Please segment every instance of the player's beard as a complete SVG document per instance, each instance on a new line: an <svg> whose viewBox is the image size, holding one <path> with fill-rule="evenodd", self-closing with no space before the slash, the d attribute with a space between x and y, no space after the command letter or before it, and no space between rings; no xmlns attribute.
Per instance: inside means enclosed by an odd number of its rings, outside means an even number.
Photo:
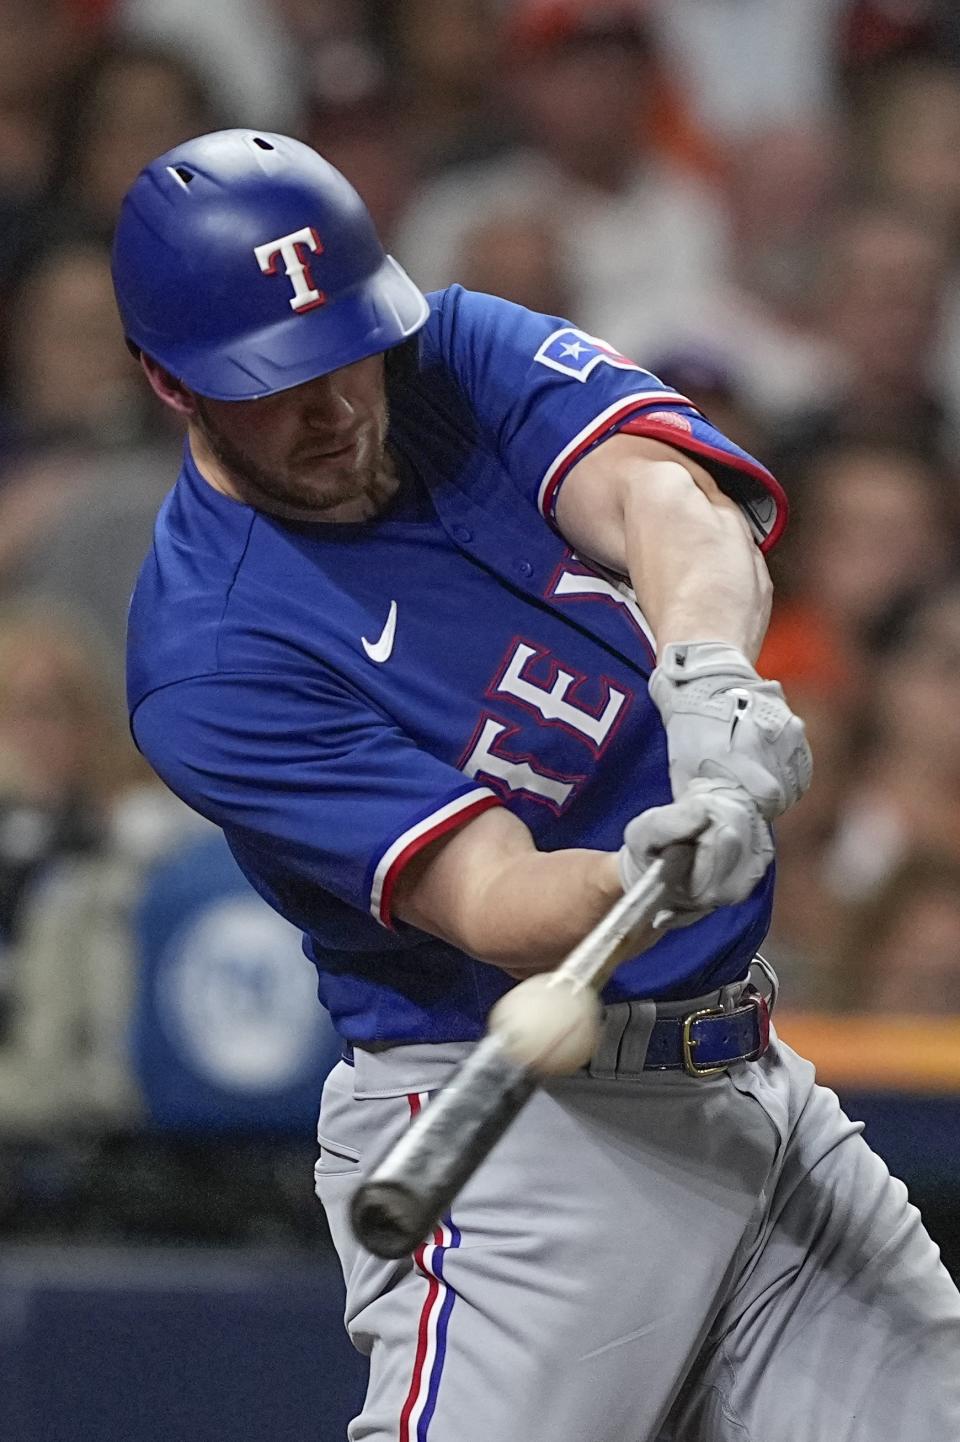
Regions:
<svg viewBox="0 0 960 1442"><path fill-rule="evenodd" d="M390 417L385 403L381 416L360 428L354 450L339 465L334 461L311 461L307 444L297 447L289 458L267 467L225 434L212 419L203 397L196 396L196 421L213 456L234 479L244 501L260 509L292 519L343 522L364 521L380 513L393 497L399 482L385 441Z"/></svg>

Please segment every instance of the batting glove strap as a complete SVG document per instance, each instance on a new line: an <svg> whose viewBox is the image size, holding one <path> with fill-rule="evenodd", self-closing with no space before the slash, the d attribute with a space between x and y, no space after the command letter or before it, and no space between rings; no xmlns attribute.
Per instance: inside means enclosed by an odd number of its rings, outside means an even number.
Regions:
<svg viewBox="0 0 960 1442"><path fill-rule="evenodd" d="M694 858L684 892L668 898L668 907L655 921L655 926L685 926L718 907L746 900L765 873L775 853L769 831L753 798L740 786L725 779L695 779L680 798L670 805L649 809L627 824L619 857L620 877L626 891L666 847L677 842L688 842L694 845Z"/></svg>
<svg viewBox="0 0 960 1442"><path fill-rule="evenodd" d="M812 760L802 721L791 712L779 683L763 680L739 650L721 642L699 642L668 646L649 683L650 694L660 712L667 734L671 784L678 798L695 778L721 779L737 783L747 791L768 821L783 812L807 790L812 776Z"/></svg>

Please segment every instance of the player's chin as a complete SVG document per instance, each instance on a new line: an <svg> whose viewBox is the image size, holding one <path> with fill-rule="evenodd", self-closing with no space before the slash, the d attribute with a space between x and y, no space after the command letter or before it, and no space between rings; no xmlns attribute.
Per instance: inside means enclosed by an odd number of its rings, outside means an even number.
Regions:
<svg viewBox="0 0 960 1442"><path fill-rule="evenodd" d="M358 475L356 465L340 460L328 460L308 459L299 463L288 471L287 490L298 493L304 499L308 498L316 505L336 504L364 491L364 478L362 474Z"/></svg>
<svg viewBox="0 0 960 1442"><path fill-rule="evenodd" d="M305 477L305 488L310 490L318 503L336 504L362 492L364 488L362 478L358 478L351 468L323 467L314 471Z"/></svg>
<svg viewBox="0 0 960 1442"><path fill-rule="evenodd" d="M390 496L381 497L371 475L346 467L338 468L326 467L321 471L315 470L301 477L288 487L288 498L296 504L323 514L324 519L343 521L365 520L378 513L386 503Z"/></svg>

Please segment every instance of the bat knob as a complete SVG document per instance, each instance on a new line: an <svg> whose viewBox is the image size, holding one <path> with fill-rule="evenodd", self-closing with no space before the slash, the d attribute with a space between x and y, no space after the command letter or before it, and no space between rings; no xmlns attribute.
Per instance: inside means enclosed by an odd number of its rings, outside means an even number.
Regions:
<svg viewBox="0 0 960 1442"><path fill-rule="evenodd" d="M351 1202L351 1222L355 1236L372 1254L385 1259L398 1259L409 1255L419 1244L430 1229L433 1218L424 1214L422 1204L408 1187L394 1181L371 1181L360 1185Z"/></svg>

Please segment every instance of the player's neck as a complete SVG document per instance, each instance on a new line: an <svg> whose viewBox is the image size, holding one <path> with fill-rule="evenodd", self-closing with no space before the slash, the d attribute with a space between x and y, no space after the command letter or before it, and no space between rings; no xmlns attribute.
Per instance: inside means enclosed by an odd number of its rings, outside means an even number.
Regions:
<svg viewBox="0 0 960 1442"><path fill-rule="evenodd" d="M229 472L217 459L213 454L200 431L191 424L188 429L188 446L195 468L202 478L216 491L232 500L242 501L237 486L232 479Z"/></svg>

